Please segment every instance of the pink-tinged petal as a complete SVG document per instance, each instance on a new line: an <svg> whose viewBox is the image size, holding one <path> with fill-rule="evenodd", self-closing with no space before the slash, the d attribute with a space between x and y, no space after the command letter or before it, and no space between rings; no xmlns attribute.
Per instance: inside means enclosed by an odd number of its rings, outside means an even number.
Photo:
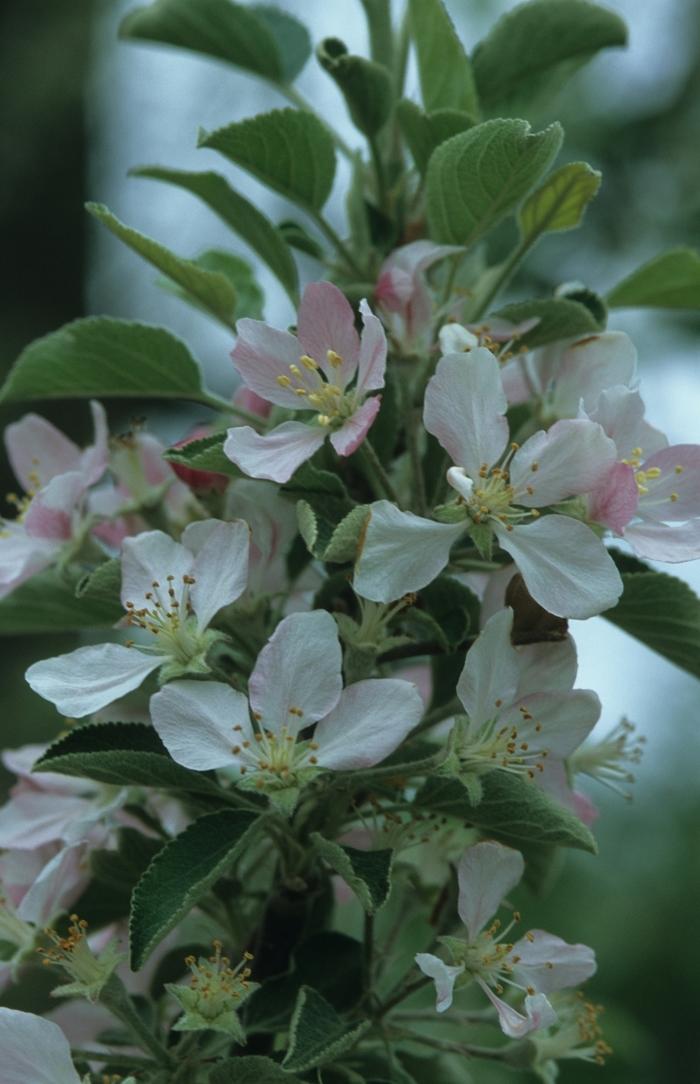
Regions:
<svg viewBox="0 0 700 1084"><path fill-rule="evenodd" d="M467 929L470 941L474 941L482 929L497 910L504 898L521 880L524 870L524 861L520 852L496 842L485 841L468 848L461 857L457 868L459 889L458 912Z"/></svg>
<svg viewBox="0 0 700 1084"><path fill-rule="evenodd" d="M38 538L60 541L68 541L73 535L73 514L85 490L85 482L80 473L70 472L56 476L33 498L25 515L23 523L28 534Z"/></svg>
<svg viewBox="0 0 700 1084"><path fill-rule="evenodd" d="M614 463L604 474L597 485L591 490L588 500L588 520L605 525L620 535L636 512L639 500L639 493L633 468L623 463Z"/></svg>
<svg viewBox="0 0 700 1084"><path fill-rule="evenodd" d="M47 485L50 480L56 476L77 470L80 462L80 450L74 442L42 416L30 412L18 421L8 425L5 431L5 444L9 460L15 475L25 491L33 493Z"/></svg>
<svg viewBox="0 0 700 1084"><path fill-rule="evenodd" d="M36 693L55 705L59 712L65 716L79 718L97 711L138 687L146 677L165 661L164 655L152 655L118 644L106 643L83 647L64 655L40 661L30 666L25 675L30 686Z"/></svg>
<svg viewBox="0 0 700 1084"><path fill-rule="evenodd" d="M336 707L316 727L313 740L318 744L317 759L320 766L338 770L350 770L370 767L380 762L398 747L411 730L417 725L423 714L423 702L415 686L406 681L398 679L369 679L352 684L343 691Z"/></svg>
<svg viewBox="0 0 700 1084"><path fill-rule="evenodd" d="M34 1014L2 1007L0 1011L0 1049L2 1061L2 1084L80 1084L81 1079L73 1065L69 1043L58 1025Z"/></svg>
<svg viewBox="0 0 700 1084"><path fill-rule="evenodd" d="M596 406L588 415L590 419L599 423L610 438L615 441L619 460L630 458L635 449L641 448L644 455L648 456L667 446L667 441L663 434L648 424L644 419L645 408L639 392L623 385L603 389L598 399Z"/></svg>
<svg viewBox="0 0 700 1084"><path fill-rule="evenodd" d="M513 964L516 981L535 988L539 993L546 994L562 989L578 986L596 972L596 961L594 951L587 946L580 944L571 945L554 935L540 930L533 930L530 938L523 938L514 944L509 962Z"/></svg>
<svg viewBox="0 0 700 1084"><path fill-rule="evenodd" d="M425 271L434 264L450 255L455 255L464 251L463 247L459 246L443 244L436 244L429 240L421 239L399 247L390 254L383 266L383 270L398 267L414 275Z"/></svg>
<svg viewBox="0 0 700 1084"><path fill-rule="evenodd" d="M548 759L543 766L543 771L538 773L535 781L539 788L560 805L574 813L583 823L590 827L598 817L598 810L586 796L573 790L569 780L566 766L562 760Z"/></svg>
<svg viewBox="0 0 700 1084"><path fill-rule="evenodd" d="M249 681L250 704L265 729L278 732L284 727L292 735L327 715L337 705L342 689L342 655L335 621L327 611L317 610L306 613L295 613L282 620L259 655Z"/></svg>
<svg viewBox="0 0 700 1084"><path fill-rule="evenodd" d="M59 914L71 908L91 879L88 860L89 848L87 843L82 842L63 848L47 863L25 895L17 910L18 917L43 929Z"/></svg>
<svg viewBox="0 0 700 1084"><path fill-rule="evenodd" d="M538 431L515 453L510 466L510 480L516 492L515 502L526 507L542 507L588 491L594 487L605 472L615 463L617 455L615 445L598 424L584 419L569 419L556 422L548 431Z"/></svg>
<svg viewBox="0 0 700 1084"><path fill-rule="evenodd" d="M389 501L377 501L370 506L370 517L355 571L353 587L357 595L379 602L389 602L427 585L439 574L448 562L451 547L465 532L465 524L441 524L401 511Z"/></svg>
<svg viewBox="0 0 700 1084"><path fill-rule="evenodd" d="M241 385L236 391L233 397L233 404L243 409L260 416L261 420L267 419L270 414L272 405L270 401L261 397L244 385Z"/></svg>
<svg viewBox="0 0 700 1084"><path fill-rule="evenodd" d="M40 538L28 534L23 525L7 522L0 527L0 598L4 597L18 586L50 565L59 554L63 546L62 540Z"/></svg>
<svg viewBox="0 0 700 1084"><path fill-rule="evenodd" d="M678 563L700 558L700 519L694 519L684 524L671 526L661 523L648 523L634 524L625 528L624 537L639 556L647 559L670 563Z"/></svg>
<svg viewBox="0 0 700 1084"><path fill-rule="evenodd" d="M200 682L186 680L171 682L151 698L150 706L153 726L174 760L183 766L199 771L241 766L246 763L243 742L253 742L253 736L247 701L244 695L221 683L208 681Z"/></svg>
<svg viewBox="0 0 700 1084"><path fill-rule="evenodd" d="M581 399L587 412L595 409L601 391L616 385L629 385L635 377L637 355L633 344L625 333L612 331L585 337L572 343L560 354L560 348L551 349L555 360L548 365L554 383L553 406L556 413L563 417L576 417Z"/></svg>
<svg viewBox="0 0 700 1084"><path fill-rule="evenodd" d="M191 575L194 562L193 553L161 530L146 531L124 541L122 552L122 579L121 598L122 604L133 603L136 609L153 609L154 601L148 595L157 596L158 591L167 605L168 576L173 576L174 589L179 592L183 583L183 577Z"/></svg>
<svg viewBox="0 0 700 1084"><path fill-rule="evenodd" d="M262 398L278 405L300 410L300 398L296 396L291 387L282 386L278 381L279 376L290 379L290 365L298 366L303 349L296 337L287 332L272 328L261 321L243 318L237 322L238 339L231 356L238 371L249 389Z"/></svg>
<svg viewBox="0 0 700 1084"><path fill-rule="evenodd" d="M483 463L489 466L496 462L505 448L508 438L508 424L504 416L507 404L501 381L498 361L491 352L482 347L466 353L447 355L441 359L426 389L424 411L424 422L427 430L435 436L457 466L463 467L470 476L476 477Z"/></svg>
<svg viewBox="0 0 700 1084"><path fill-rule="evenodd" d="M344 294L332 283L323 281L309 284L305 289L298 314L297 332L303 351L316 360L331 383L343 388L348 384L357 370L360 347L360 340L356 330L354 313ZM330 350L343 360L337 365L330 364L327 355Z"/></svg>
<svg viewBox="0 0 700 1084"><path fill-rule="evenodd" d="M524 697L503 713L503 722L517 731L517 742L524 741L528 744L530 753L535 753L542 750L559 759L569 756L588 736L600 717L601 705L598 697L594 692L586 690L575 690L568 692L538 692Z"/></svg>
<svg viewBox="0 0 700 1084"><path fill-rule="evenodd" d="M64 795L38 790L26 790L19 793L0 809L0 848L32 849L61 840L73 839L75 826L83 824L93 808L86 798L75 795Z"/></svg>
<svg viewBox="0 0 700 1084"><path fill-rule="evenodd" d="M212 520L194 522L185 529L182 536L183 545L195 555L192 572L195 581L190 590L190 596L200 629L205 628L220 609L234 602L245 590L247 583L250 531L248 524L240 519L227 522Z"/></svg>
<svg viewBox="0 0 700 1084"><path fill-rule="evenodd" d="M552 614L562 617L583 619L603 612L616 604L622 592L623 586L619 573L603 544L583 522L562 515L547 515L528 525L514 527L509 532L499 525L494 527L500 545L515 561L533 598Z"/></svg>
<svg viewBox="0 0 700 1084"><path fill-rule="evenodd" d="M83 476L86 486L92 485L102 477L109 463L109 436L106 413L102 405L97 400L90 400L90 406L94 430L94 443L84 450L80 457L79 471Z"/></svg>
<svg viewBox="0 0 700 1084"><path fill-rule="evenodd" d="M257 434L251 427L242 426L229 429L224 446L224 454L250 477L282 483L287 482L301 464L310 458L323 444L328 431L323 428L289 420L264 435Z"/></svg>
<svg viewBox="0 0 700 1084"><path fill-rule="evenodd" d="M457 684L457 693L469 717L473 727L480 727L483 723L498 717L503 707L511 704L515 697L520 675L520 666L517 653L510 640L514 612L508 607L491 617L467 654L465 664Z"/></svg>
<svg viewBox="0 0 700 1084"><path fill-rule="evenodd" d="M384 329L380 321L372 312L366 300L362 299L359 306L363 321L363 330L361 334L356 389L358 393L363 394L367 392L384 388L387 351L387 343Z"/></svg>
<svg viewBox="0 0 700 1084"><path fill-rule="evenodd" d="M563 641L550 643L537 643L519 647L517 651L520 673L517 690L519 698L545 690L563 692L571 690L576 679L577 667L577 656L575 642L571 636L567 636Z"/></svg>
<svg viewBox="0 0 700 1084"><path fill-rule="evenodd" d="M522 1014L492 992L483 979L477 976L476 980L497 1011L501 1030L508 1036L515 1039L520 1038L534 1031L551 1026L557 1021L557 1014L544 994L527 995L524 1001L525 1015Z"/></svg>
<svg viewBox="0 0 700 1084"><path fill-rule="evenodd" d="M668 447L658 452L643 462L639 479L648 492L641 492L639 502L639 515L645 519L659 522L682 521L700 516L700 444L687 444ZM661 471L659 477L651 477L649 472Z"/></svg>
<svg viewBox="0 0 700 1084"><path fill-rule="evenodd" d="M377 395L367 399L343 425L340 429L331 433L330 441L336 452L343 457L351 456L364 440L378 413L381 405L381 396Z"/></svg>
<svg viewBox="0 0 700 1084"><path fill-rule="evenodd" d="M416 964L423 973L434 981L436 993L436 1011L440 1013L445 1012L452 1004L455 980L464 972L464 965L458 966L448 965L432 954L426 953L418 953L415 957Z"/></svg>

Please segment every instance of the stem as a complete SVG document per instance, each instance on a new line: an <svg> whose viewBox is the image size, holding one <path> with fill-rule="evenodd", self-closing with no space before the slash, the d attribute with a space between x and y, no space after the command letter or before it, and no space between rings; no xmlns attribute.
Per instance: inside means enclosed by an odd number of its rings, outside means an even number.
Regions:
<svg viewBox="0 0 700 1084"><path fill-rule="evenodd" d="M135 1008L129 995L122 983L116 976L112 976L103 988L100 997L101 1003L131 1031L139 1046L151 1053L159 1065L170 1068L172 1064L171 1057L167 1050L147 1026Z"/></svg>
<svg viewBox="0 0 700 1084"><path fill-rule="evenodd" d="M425 515L427 511L427 498L423 468L421 458L420 440L421 428L421 408L414 408L409 412L406 433L415 491L415 510L420 515Z"/></svg>
<svg viewBox="0 0 700 1084"><path fill-rule="evenodd" d="M488 1047L457 1043L448 1040L440 1039L409 1031L400 1031L400 1037L405 1038L444 1052L456 1053L468 1056L491 1060L501 1061L505 1060L505 1052L509 1047Z"/></svg>
<svg viewBox="0 0 700 1084"><path fill-rule="evenodd" d="M427 976L423 975L408 984L382 1004L378 1009L376 1020L379 1021L397 1005L417 991L433 981Z"/></svg>
<svg viewBox="0 0 700 1084"><path fill-rule="evenodd" d="M366 913L364 919L363 969L363 983L366 996L370 994L372 989L372 979L374 947L374 920L373 915Z"/></svg>
<svg viewBox="0 0 700 1084"><path fill-rule="evenodd" d="M228 400L211 392L206 391L196 400L211 408L219 412L223 411L236 416L258 428L265 421L260 416L234 404Z"/></svg>
<svg viewBox="0 0 700 1084"><path fill-rule="evenodd" d="M399 501L394 487L370 442L366 439L358 448L355 454L376 497L380 499L386 498L398 505Z"/></svg>
<svg viewBox="0 0 700 1084"><path fill-rule="evenodd" d="M332 126L327 123L303 94L295 87L291 85L281 85L274 83L275 88L293 104L304 111L314 115L323 125L329 133L341 153L350 160L354 159L356 151L348 145Z"/></svg>
<svg viewBox="0 0 700 1084"><path fill-rule="evenodd" d="M348 783L354 779L357 785L364 788L366 784L382 778L391 778L397 776L407 776L424 775L436 768L444 761L445 751L441 748L439 751L424 758L393 765L385 765L363 771L360 778L357 773L348 773L348 778L344 781ZM417 733L417 728L413 733Z"/></svg>
<svg viewBox="0 0 700 1084"><path fill-rule="evenodd" d="M395 53L396 63L395 73L396 77L396 81L395 85L397 99L402 96L405 81L410 43L410 17L408 3L407 3L403 14L402 19L396 39Z"/></svg>
<svg viewBox="0 0 700 1084"><path fill-rule="evenodd" d="M410 737L413 738L431 728L431 727L457 713L463 711L463 707L456 697L447 703L429 711L418 725L412 732Z"/></svg>
<svg viewBox="0 0 700 1084"><path fill-rule="evenodd" d="M345 244L335 230L321 214L320 212L309 210L309 213L317 224L320 229L335 248L346 263L349 270L360 280L364 281L368 277L358 264Z"/></svg>
<svg viewBox="0 0 700 1084"><path fill-rule="evenodd" d="M367 139L371 154L376 179L377 193L377 199L380 209L386 211L387 207L387 198L386 175L383 161L376 137L368 136Z"/></svg>
<svg viewBox="0 0 700 1084"><path fill-rule="evenodd" d="M372 60L392 70L394 59L394 42L392 28L390 0L361 0L367 20L370 43L370 52Z"/></svg>
<svg viewBox="0 0 700 1084"><path fill-rule="evenodd" d="M505 262L498 273L490 283L488 288L482 297L477 297L477 303L475 308L470 314L470 322L478 321L487 311L495 297L508 282L524 257L536 239L536 236L531 236L524 239L519 243Z"/></svg>
<svg viewBox="0 0 700 1084"><path fill-rule="evenodd" d="M118 1054L102 1051L94 1051L82 1048L71 1047L71 1055L73 1059L81 1059L111 1064L117 1067L122 1067L126 1069L146 1069L153 1068L155 1063L151 1059L141 1058L137 1056L124 1054Z"/></svg>

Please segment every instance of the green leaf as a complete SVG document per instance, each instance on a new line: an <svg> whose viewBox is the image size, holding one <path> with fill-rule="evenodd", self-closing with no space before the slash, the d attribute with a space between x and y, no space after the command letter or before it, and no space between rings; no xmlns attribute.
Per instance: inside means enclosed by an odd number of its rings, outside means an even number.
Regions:
<svg viewBox="0 0 700 1084"><path fill-rule="evenodd" d="M35 341L24 349L12 368L0 392L0 401L10 402L36 398L51 399L86 397L101 397L179 399L211 405L211 399L203 386L199 368L185 344L163 328L109 317L90 317L77 320Z"/></svg>
<svg viewBox="0 0 700 1084"><path fill-rule="evenodd" d="M269 187L301 206L314 212L319 212L330 194L335 173L335 153L332 138L320 120L310 113L288 108L265 113L227 126L212 132L200 132L198 145L217 150L231 161L245 169Z"/></svg>
<svg viewBox="0 0 700 1084"><path fill-rule="evenodd" d="M310 552L315 555L322 556L332 541L336 529L355 507L341 479L331 472L318 469L306 462L295 473L292 479L281 488L281 493L297 501L297 516L300 532ZM341 553L349 548L352 542L352 530L340 533L333 549ZM348 526L354 528L355 524L353 520ZM333 560L339 560L339 556L333 556Z"/></svg>
<svg viewBox="0 0 700 1084"><path fill-rule="evenodd" d="M84 575L78 582L75 588L75 594L77 598L89 601L99 600L111 602L115 608L118 606L123 614L123 608L120 601L121 583L121 563L118 557L104 561L91 572Z"/></svg>
<svg viewBox="0 0 700 1084"><path fill-rule="evenodd" d="M119 829L117 850L108 849L93 850L89 857L90 870L94 878L112 891L120 894L129 893L143 874L156 853L160 850L161 844L159 840L145 836L142 831L132 828Z"/></svg>
<svg viewBox="0 0 700 1084"><path fill-rule="evenodd" d="M656 257L638 269L611 290L607 298L608 304L613 307L655 307L673 309L700 309L700 253L690 248L678 247Z"/></svg>
<svg viewBox="0 0 700 1084"><path fill-rule="evenodd" d="M417 794L415 802L417 807L455 816L485 831L502 833L514 839L546 844L560 844L596 853L596 843L590 831L573 813L551 800L533 783L497 769L482 776L483 795L476 807L470 802L468 792L456 779L430 778Z"/></svg>
<svg viewBox="0 0 700 1084"><path fill-rule="evenodd" d="M503 115L548 102L569 77L603 48L626 45L627 33L623 20L616 14L587 0L529 0L501 17L484 40L476 46L472 59L477 88L483 107L490 112Z"/></svg>
<svg viewBox="0 0 700 1084"><path fill-rule="evenodd" d="M226 432L212 434L189 442L181 447L173 447L166 450L163 454L163 458L172 463L177 463L192 469L223 474L235 478L243 477L242 472L228 458L224 453L223 448L226 438Z"/></svg>
<svg viewBox="0 0 700 1084"><path fill-rule="evenodd" d="M538 133L533 133L525 120L497 120L488 121L449 139L435 150L428 166L426 195L428 219L432 239L439 242L472 245L513 211L546 171L559 150L563 136L561 126L556 123Z"/></svg>
<svg viewBox="0 0 700 1084"><path fill-rule="evenodd" d="M123 614L118 592L116 598L104 597L76 598L76 581L62 576L55 570L49 570L33 577L0 600L0 635L8 635L77 630L91 628L110 628Z"/></svg>
<svg viewBox="0 0 700 1084"><path fill-rule="evenodd" d="M390 874L393 857L393 851L389 849L372 851L364 851L325 839L318 833L312 833L311 838L316 850L328 865L343 878L358 898L364 910L373 915L387 899L390 888Z"/></svg>
<svg viewBox="0 0 700 1084"><path fill-rule="evenodd" d="M279 232L289 246L318 260L323 259L323 249L316 239L299 223L293 220L283 220L276 225Z"/></svg>
<svg viewBox="0 0 700 1084"><path fill-rule="evenodd" d="M449 651L462 643L471 627L478 628L479 600L469 588L450 576L440 575L429 585L421 590L418 595L418 605L432 618L440 632L441 640Z"/></svg>
<svg viewBox="0 0 700 1084"><path fill-rule="evenodd" d="M145 166L131 170L129 175L149 179L160 180L183 188L199 198L254 250L278 278L295 304L298 292L298 276L293 257L283 238L270 221L249 201L232 189L225 178L213 171L191 172L155 166Z"/></svg>
<svg viewBox="0 0 700 1084"><path fill-rule="evenodd" d="M397 105L396 115L404 138L408 146L419 173L424 174L433 151L441 144L451 137L472 127L475 122L470 115L455 109L442 109L427 113L423 112L418 105L407 99L402 99Z"/></svg>
<svg viewBox="0 0 700 1084"><path fill-rule="evenodd" d="M669 574L651 571L640 572L622 572L624 590L618 605L604 613L605 618L683 669L700 678L700 600L688 584Z"/></svg>
<svg viewBox="0 0 700 1084"><path fill-rule="evenodd" d="M365 505L357 505L346 515L334 529L323 551L322 557L323 561L338 563L353 562L357 555L360 539L365 529L369 516L369 508Z"/></svg>
<svg viewBox="0 0 700 1084"><path fill-rule="evenodd" d="M352 1028L345 1024L330 1004L316 990L304 985L299 992L290 1027L287 1052L282 1064L289 1071L303 1072L331 1061L353 1046L357 1039L371 1027L371 1021L364 1021Z"/></svg>
<svg viewBox="0 0 700 1084"><path fill-rule="evenodd" d="M281 1068L279 1064L266 1057L253 1055L228 1060L217 1064L211 1071L207 1079L209 1084L301 1084L299 1078L290 1074Z"/></svg>
<svg viewBox="0 0 700 1084"><path fill-rule="evenodd" d="M409 8L412 37L416 48L422 97L426 111L430 112L437 109L456 109L477 118L479 111L479 104L471 65L442 0L409 0Z"/></svg>
<svg viewBox="0 0 700 1084"><path fill-rule="evenodd" d="M594 317L589 308L579 302L564 298L547 298L515 303L506 306L498 310L495 315L514 323L518 323L532 317L537 317L539 322L529 331L520 337L519 342L531 348L567 338L598 334L601 330L601 326Z"/></svg>
<svg viewBox="0 0 700 1084"><path fill-rule="evenodd" d="M213 316L230 329L235 329L234 316L237 304L237 293L229 279L218 271L207 270L194 261L181 258L156 241L125 225L102 204L87 203L86 208L89 213L109 229L113 234L177 284L199 307Z"/></svg>
<svg viewBox="0 0 700 1084"><path fill-rule="evenodd" d="M284 84L294 79L310 55L310 41L305 27L286 13L265 6L249 7L226 0L157 0L149 6L135 9L124 18L118 30L121 38L155 41L188 49L226 61L273 82Z"/></svg>
<svg viewBox="0 0 700 1084"><path fill-rule="evenodd" d="M360 132L369 137L375 136L383 127L389 118L393 102L393 85L390 73L384 66L360 56L351 55L342 41L336 38L325 38L317 48L317 56L320 64L336 83L344 96L351 118Z"/></svg>
<svg viewBox="0 0 700 1084"><path fill-rule="evenodd" d="M120 786L143 786L213 795L221 794L212 778L203 773L191 771L175 763L170 757L155 730L149 725L139 723L99 722L76 727L50 745L34 766L34 771L48 771Z"/></svg>
<svg viewBox="0 0 700 1084"><path fill-rule="evenodd" d="M519 213L519 224L522 236L526 239L534 238L545 232L565 231L577 227L582 219L587 205L595 196L600 186L601 174L583 162L572 162L553 172L545 181L543 185L528 197Z"/></svg>
<svg viewBox="0 0 700 1084"><path fill-rule="evenodd" d="M205 251L191 261L197 267L207 272L212 272L226 279L229 283L236 296L233 318L236 321L244 316L259 320L263 318L264 295L248 262L230 252L215 249ZM191 294L170 279L164 277L158 280L158 286L201 311L210 311ZM232 325L226 322L227 328Z"/></svg>
<svg viewBox="0 0 700 1084"><path fill-rule="evenodd" d="M249 841L252 828L258 818L251 812L234 810L220 810L200 817L187 827L182 833L165 845L152 861L133 893L130 922L131 968L138 971L156 946L228 870Z"/></svg>

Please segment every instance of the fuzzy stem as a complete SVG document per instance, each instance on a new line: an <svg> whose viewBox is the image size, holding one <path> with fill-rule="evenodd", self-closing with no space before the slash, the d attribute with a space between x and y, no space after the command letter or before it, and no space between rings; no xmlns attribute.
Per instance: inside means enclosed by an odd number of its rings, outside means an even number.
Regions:
<svg viewBox="0 0 700 1084"><path fill-rule="evenodd" d="M355 454L358 458L367 480L372 488L375 496L380 499L386 498L398 505L398 498L394 487L370 442L366 439L358 448Z"/></svg>
<svg viewBox="0 0 700 1084"><path fill-rule="evenodd" d="M151 1053L159 1065L170 1068L172 1064L170 1054L160 1041L147 1026L133 1004L132 1000L122 982L113 974L103 988L100 997L101 1003L131 1031L139 1046Z"/></svg>

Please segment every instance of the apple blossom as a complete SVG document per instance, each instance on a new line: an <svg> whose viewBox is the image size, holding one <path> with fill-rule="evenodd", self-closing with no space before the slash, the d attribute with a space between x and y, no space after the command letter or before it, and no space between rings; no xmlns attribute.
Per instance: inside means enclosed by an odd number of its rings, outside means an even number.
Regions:
<svg viewBox="0 0 700 1084"><path fill-rule="evenodd" d="M153 670L161 670L161 682L188 672L209 673L206 653L220 635L208 626L219 610L235 601L246 588L250 528L242 519L229 522L206 520L189 524L178 543L161 531L146 532L125 540L123 547L121 600L126 610L126 623L153 635L153 643L125 645L111 643L82 647L70 653L38 662L29 668L25 677L32 688L66 715L80 717L96 711L137 687Z"/></svg>
<svg viewBox="0 0 700 1084"><path fill-rule="evenodd" d="M423 712L422 701L414 685L399 679L372 679L356 682L343 690L340 645L335 621L325 610L293 614L283 619L259 655L249 681L249 698L218 682L175 681L151 698L152 723L175 762L196 770L231 769L239 786L267 791L271 799L286 807L294 804L301 785L323 770L355 770L372 766L387 757L416 725ZM314 724L313 737L299 736Z"/></svg>
<svg viewBox="0 0 700 1084"><path fill-rule="evenodd" d="M596 966L593 951L584 945L570 945L559 938L543 931L531 931L514 944L504 940L519 916L516 911L512 922L503 930L497 918L486 929L486 924L506 896L519 882L524 871L524 861L519 852L495 842L485 841L467 849L458 863L459 896L457 910L466 928L467 940L452 936L438 938L446 947L453 962L447 965L438 957L428 953L417 953L416 961L420 969L435 982L437 997L436 1010L443 1013L451 1006L454 988L474 980L496 1008L502 1030L511 1038L518 1038L538 1029L552 1025L556 1020L556 1014L547 996L550 992L577 985L593 975ZM505 985L525 993L522 1013L501 998Z"/></svg>
<svg viewBox="0 0 700 1084"><path fill-rule="evenodd" d="M457 694L467 713L467 719L457 721L450 737L453 770L468 779L496 769L540 780L546 789L551 768L572 754L592 730L600 714L600 702L594 692L572 689L576 671L576 653L570 639L557 644L539 644L517 649L511 645L513 610L506 608L491 617L469 652L457 685Z"/></svg>
<svg viewBox="0 0 700 1084"><path fill-rule="evenodd" d="M448 245L438 245L426 240L418 240L397 248L390 254L382 265L375 289L375 297L381 309L383 317L401 351L407 353L420 349L431 324L433 305L430 293L425 282L425 272L434 264L448 256L465 252L460 246Z"/></svg>
<svg viewBox="0 0 700 1084"><path fill-rule="evenodd" d="M84 523L83 508L86 492L105 472L108 460L106 417L102 406L95 401L90 401L95 435L93 444L83 450L43 417L31 413L8 426L5 435L6 450L14 472L24 491L24 496L10 495L10 500L17 508L17 518L0 522L0 597L8 594L21 584L59 560L79 536Z"/></svg>
<svg viewBox="0 0 700 1084"><path fill-rule="evenodd" d="M0 1007L0 1049L2 1057L2 1084L81 1084L81 1079L72 1062L69 1043L58 1025L31 1013Z"/></svg>
<svg viewBox="0 0 700 1084"><path fill-rule="evenodd" d="M602 543L583 522L560 514L541 515L539 510L591 489L615 457L615 445L597 424L584 419L568 419L555 423L548 432L538 431L521 446L509 443L505 401L497 359L483 347L467 353L444 355L426 389L424 417L427 430L435 435L455 464L447 472L447 480L460 496L455 506L448 511L453 522L437 524L400 511L385 501L371 505L371 514L353 583L358 595L385 602L427 585L448 562L451 545L473 528L492 536L517 564L532 597L553 615L585 618L613 606L622 591L622 580Z"/></svg>
<svg viewBox="0 0 700 1084"><path fill-rule="evenodd" d="M231 357L249 390L283 408L315 412L312 422L287 421L262 435L246 425L229 429L224 453L249 476L286 483L300 464L320 449L327 436L337 454L349 457L361 445L380 408L380 397L367 394L383 388L387 346L383 327L364 300L359 304L364 326L361 337L356 331L353 311L341 291L328 281L307 285L298 313L298 336L269 327L261 321L245 318L238 321L238 340ZM347 387L356 378L353 388Z"/></svg>

